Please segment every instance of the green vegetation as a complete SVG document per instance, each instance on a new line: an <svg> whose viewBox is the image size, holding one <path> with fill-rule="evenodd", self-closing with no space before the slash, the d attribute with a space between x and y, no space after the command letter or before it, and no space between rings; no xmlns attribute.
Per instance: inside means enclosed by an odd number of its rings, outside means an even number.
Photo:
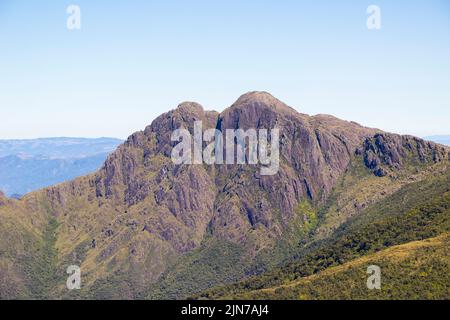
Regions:
<svg viewBox="0 0 450 320"><path fill-rule="evenodd" d="M239 296L247 292L278 286L306 277L316 274L328 268L339 266L358 258L384 250L392 246L403 244L413 241L428 239L450 231L450 176L448 173L442 176L433 176L424 181L413 183L405 186L397 192L365 210L365 211L338 229L331 238L313 243L299 250L294 260L285 266L271 271L259 276L253 277L233 285L215 288L200 295L199 298L215 299L225 296ZM422 292L425 296L428 292Z"/></svg>
<svg viewBox="0 0 450 320"><path fill-rule="evenodd" d="M351 261L343 265L327 269L315 275L286 283L276 287L247 292L233 296L226 296L222 298L257 300L257 299L286 300L328 299L372 299L448 299L450 280L449 269L448 248L449 234L436 238L415 242L393 247L371 255ZM376 265L382 269L381 280L382 284L380 290L369 290L366 285L368 276L366 267Z"/></svg>
<svg viewBox="0 0 450 320"><path fill-rule="evenodd" d="M190 295L200 292L208 288L221 284L234 282L245 277L245 270L249 263L242 248L238 245L229 242L210 239L199 249L179 259L175 264L162 278L157 284L150 288L147 298L152 299L174 299L185 298Z"/></svg>
<svg viewBox="0 0 450 320"><path fill-rule="evenodd" d="M318 221L317 212L307 200L305 200L301 202L297 208L297 213L300 217L301 221L301 225L300 232L303 234L307 234L312 231L317 227L318 223Z"/></svg>
<svg viewBox="0 0 450 320"><path fill-rule="evenodd" d="M51 217L43 235L43 240L41 246L36 253L38 258L33 262L30 274L31 280L31 286L30 288L32 296L36 298L50 298L50 293L57 283L57 254L55 250L56 236L56 231L58 227L58 221L53 217Z"/></svg>
<svg viewBox="0 0 450 320"><path fill-rule="evenodd" d="M6 272L4 279L0 281L5 281L0 287L9 287L1 290L2 294L9 291L11 295L5 295L8 299L15 298L15 299L26 298L39 299L51 297L51 292L56 284L57 254L54 247L56 240L56 230L58 226L56 219L52 217L49 221L43 232L41 237L29 230L25 229L23 225L10 226L3 224L2 227L8 227L3 234L4 238L11 240L10 245L1 244L0 259L0 273Z"/></svg>

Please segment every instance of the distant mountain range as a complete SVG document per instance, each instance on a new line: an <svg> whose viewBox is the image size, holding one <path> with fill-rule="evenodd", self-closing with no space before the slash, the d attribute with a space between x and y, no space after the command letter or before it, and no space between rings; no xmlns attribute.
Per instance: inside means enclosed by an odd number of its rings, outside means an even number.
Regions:
<svg viewBox="0 0 450 320"><path fill-rule="evenodd" d="M438 143L445 145L450 146L450 135L438 135L436 136L430 136L423 138L426 140L432 141Z"/></svg>
<svg viewBox="0 0 450 320"><path fill-rule="evenodd" d="M88 138L42 138L44 139L24 140L0 140L0 189L8 196L17 198L31 191L69 180L79 176L87 174L96 170L101 166L110 152L114 151L122 141L118 139L110 138L86 139Z"/></svg>

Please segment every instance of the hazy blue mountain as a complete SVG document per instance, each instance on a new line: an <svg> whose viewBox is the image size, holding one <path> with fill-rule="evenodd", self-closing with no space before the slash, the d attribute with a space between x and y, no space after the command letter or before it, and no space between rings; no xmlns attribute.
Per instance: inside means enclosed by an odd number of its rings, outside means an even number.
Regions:
<svg viewBox="0 0 450 320"><path fill-rule="evenodd" d="M433 136L425 137L424 139L438 143L445 145L450 146L450 135L436 135L438 136Z"/></svg>
<svg viewBox="0 0 450 320"><path fill-rule="evenodd" d="M0 140L0 190L10 197L17 197L31 191L55 184L60 183L97 170L103 163L110 152L114 151L122 141L118 139L108 138L89 139L85 138L44 138L46 139L24 140Z"/></svg>
<svg viewBox="0 0 450 320"><path fill-rule="evenodd" d="M94 139L84 138L40 138L42 139L22 140L0 140L0 157L3 157L11 155L22 155L22 157L37 157L52 159L68 159L89 157L93 155L97 155L103 153L108 153L114 150L123 141L113 138L98 138Z"/></svg>

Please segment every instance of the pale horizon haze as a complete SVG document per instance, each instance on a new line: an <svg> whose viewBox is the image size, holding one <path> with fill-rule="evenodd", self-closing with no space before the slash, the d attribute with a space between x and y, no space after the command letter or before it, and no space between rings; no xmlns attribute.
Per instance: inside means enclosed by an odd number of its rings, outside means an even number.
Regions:
<svg viewBox="0 0 450 320"><path fill-rule="evenodd" d="M196 101L208 110L222 111L247 91L267 91L303 114L330 114L343 119L391 132L421 136L450 134L450 1L441 0L357 1L353 0L285 1L205 1L103 1L52 1L0 0L0 110L1 114L0 139L22 139L48 137L115 137L124 139L134 132L142 130L161 114L175 108L182 101ZM81 30L69 30L66 25L69 15L65 12L69 5L77 5L81 10ZM371 4L381 8L381 30L369 30L365 24L369 16L366 11Z"/></svg>

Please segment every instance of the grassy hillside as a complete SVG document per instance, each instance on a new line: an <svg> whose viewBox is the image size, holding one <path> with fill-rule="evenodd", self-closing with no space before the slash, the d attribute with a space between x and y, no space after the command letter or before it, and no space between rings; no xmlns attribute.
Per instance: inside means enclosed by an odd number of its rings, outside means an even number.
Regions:
<svg viewBox="0 0 450 320"><path fill-rule="evenodd" d="M450 265L448 254L449 233L438 237L392 247L351 261L342 265L329 268L317 274L274 287L223 297L225 299L263 300L287 300L326 299L408 299L448 299L450 292L450 276L448 272ZM367 268L372 265L381 267L381 290L369 290L366 285L368 277Z"/></svg>
<svg viewBox="0 0 450 320"><path fill-rule="evenodd" d="M55 248L57 220L44 212L48 212L48 204L45 199L34 196L30 198L29 209L19 206L17 200L6 200L6 205L0 206L0 299L13 299L50 297L50 292L55 283L56 250Z"/></svg>
<svg viewBox="0 0 450 320"><path fill-rule="evenodd" d="M444 170L441 175L430 176L424 180L405 185L393 194L370 206L361 213L351 219L336 230L331 237L316 241L299 249L294 259L284 266L273 270L259 276L253 277L233 285L215 288L202 294L199 298L215 299L225 296L241 296L249 292L278 286L290 283L299 279L317 274L327 269L345 264L356 259L379 252L394 246L435 237L450 232L450 175L446 165L440 169ZM444 255L444 259L448 260L448 255Z"/></svg>
<svg viewBox="0 0 450 320"><path fill-rule="evenodd" d="M283 283L297 277L312 274L327 268L361 256L379 251L394 245L436 236L449 229L448 213L450 177L446 164L428 168L429 171L415 171L409 167L394 177L379 178L360 165L361 159L355 159L353 165L337 186L330 201L319 210L304 200L297 208L298 223L292 223L290 232L284 235L285 241L279 241L275 247L260 252L254 257L250 256L244 248L231 244L209 240L202 247L190 254L179 259L149 291L147 298L155 299L168 298L185 298L212 287L234 282L256 274L264 274L260 277L252 278L242 283L250 288L257 286L265 287L267 278L276 283ZM334 231L330 238L322 239L320 231L326 227ZM291 261L294 255L295 262L287 265L286 270L277 268L285 261ZM366 209L354 205L355 200L365 204ZM224 286L226 291L235 286ZM215 288L212 292L221 291ZM300 268L295 263L301 263Z"/></svg>

